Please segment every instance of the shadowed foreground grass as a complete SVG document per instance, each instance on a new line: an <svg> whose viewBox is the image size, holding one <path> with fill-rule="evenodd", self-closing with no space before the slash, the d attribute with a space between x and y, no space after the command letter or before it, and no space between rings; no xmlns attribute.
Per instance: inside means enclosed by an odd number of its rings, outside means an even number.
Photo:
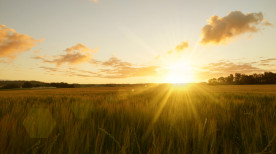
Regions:
<svg viewBox="0 0 276 154"><path fill-rule="evenodd" d="M187 153L191 154L212 153L276 153L276 99L276 86L214 86L198 85L182 86L157 85L153 86L106 87L90 88L63 89L0 91L0 153L140 153Z"/></svg>

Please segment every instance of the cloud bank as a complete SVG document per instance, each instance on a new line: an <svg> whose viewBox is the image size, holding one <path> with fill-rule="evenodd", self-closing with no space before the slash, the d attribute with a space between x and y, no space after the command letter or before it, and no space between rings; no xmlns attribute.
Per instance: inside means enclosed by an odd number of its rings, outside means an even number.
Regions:
<svg viewBox="0 0 276 154"><path fill-rule="evenodd" d="M210 18L208 24L203 27L201 35L202 37L201 43L203 44L207 44L211 43L216 44L226 43L228 41L232 38L241 34L248 33L254 33L258 31L259 31L258 25L259 26L269 26L272 24L263 18L263 14L261 12L257 13L250 13L244 14L240 11L231 11L227 16L221 17L215 15Z"/></svg>
<svg viewBox="0 0 276 154"><path fill-rule="evenodd" d="M17 55L23 52L25 52L31 50L36 44L41 42L41 40L36 40L29 36L25 34L21 34L17 33L14 29L8 28L7 26L3 25L0 24L0 58L5 57L12 58L16 58Z"/></svg>

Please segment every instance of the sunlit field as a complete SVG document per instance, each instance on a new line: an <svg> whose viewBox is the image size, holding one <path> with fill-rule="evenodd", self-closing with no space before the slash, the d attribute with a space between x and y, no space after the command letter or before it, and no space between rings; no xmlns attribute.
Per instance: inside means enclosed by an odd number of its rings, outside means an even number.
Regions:
<svg viewBox="0 0 276 154"><path fill-rule="evenodd" d="M22 90L0 90L0 153L128 153L148 154L157 153L181 153L194 154L217 153L241 154L258 153L276 153L276 85L235 85L213 86L200 84L180 85L153 85L132 85L117 87L103 87L60 89Z"/></svg>

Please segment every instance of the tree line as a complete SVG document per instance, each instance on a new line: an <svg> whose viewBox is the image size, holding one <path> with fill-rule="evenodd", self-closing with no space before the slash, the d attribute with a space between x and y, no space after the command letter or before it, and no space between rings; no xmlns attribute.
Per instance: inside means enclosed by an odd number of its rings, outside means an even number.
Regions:
<svg viewBox="0 0 276 154"><path fill-rule="evenodd" d="M63 88L74 88L80 86L77 84L70 84L62 82L58 83L47 83L36 81L0 81L0 89L12 89L27 88L31 88L46 87Z"/></svg>
<svg viewBox="0 0 276 154"><path fill-rule="evenodd" d="M239 73L235 73L235 75L231 74L229 76L225 77L213 78L208 80L208 83L212 85L222 85L227 84L231 85L236 84L236 85L249 84L276 84L276 73L270 72L265 72L262 74L257 74L255 73L251 75L248 75Z"/></svg>

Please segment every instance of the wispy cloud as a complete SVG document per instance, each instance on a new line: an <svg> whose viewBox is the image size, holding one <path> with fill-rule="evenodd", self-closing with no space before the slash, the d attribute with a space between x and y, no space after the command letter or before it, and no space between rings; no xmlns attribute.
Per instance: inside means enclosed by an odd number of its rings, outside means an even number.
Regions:
<svg viewBox="0 0 276 154"><path fill-rule="evenodd" d="M0 58L5 57L12 58L16 58L17 55L23 52L25 52L31 50L36 44L42 42L42 40L36 40L29 36L25 34L22 34L18 33L13 29L6 27L8 26L2 25L0 23Z"/></svg>
<svg viewBox="0 0 276 154"><path fill-rule="evenodd" d="M136 77L140 77L153 76L157 75L157 69L160 67L156 66L135 66L137 67L133 66L131 67L127 66L129 67L119 67L107 69L101 69L100 73L102 74L98 75L102 78L123 78Z"/></svg>
<svg viewBox="0 0 276 154"><path fill-rule="evenodd" d="M155 60L159 60L165 58L169 57L167 56L178 55L184 52L184 50L185 50L189 48L189 43L188 41L184 41L182 42L177 45L176 46L175 48L170 50L165 53L157 55L155 58Z"/></svg>
<svg viewBox="0 0 276 154"><path fill-rule="evenodd" d="M40 50L33 51L35 52L33 53L37 54L41 52Z"/></svg>
<svg viewBox="0 0 276 154"><path fill-rule="evenodd" d="M225 43L228 41L232 38L241 34L248 33L254 33L258 31L259 31L258 25L259 26L267 26L271 25L271 23L263 18L263 14L261 12L257 13L249 13L245 14L240 11L231 11L227 16L221 17L215 15L210 18L208 24L203 27L202 30L202 34L201 32L202 38L201 43L204 44L210 44L208 43L219 44Z"/></svg>
<svg viewBox="0 0 276 154"><path fill-rule="evenodd" d="M220 62L214 63L211 63L206 66L202 68L212 72L229 73L227 74L234 73L246 73L244 74L250 73L263 72L264 70L260 68L254 66L253 67L251 63L236 63L224 61Z"/></svg>
<svg viewBox="0 0 276 154"><path fill-rule="evenodd" d="M45 56L36 56L32 58L37 59L39 59L43 61L43 62L52 63L56 64L58 66L64 63L73 64L73 65L76 64L87 62L91 60L92 58L92 57L91 53L96 52L97 52L97 49L94 50L94 49L89 48L84 45L80 43L78 44L76 44L76 45L69 48L65 49L66 54L57 56L56 58L49 58Z"/></svg>
<svg viewBox="0 0 276 154"><path fill-rule="evenodd" d="M48 72L59 72L58 69L58 68L47 67L45 66L40 66L42 67L38 67L45 70Z"/></svg>
<svg viewBox="0 0 276 154"><path fill-rule="evenodd" d="M124 62L119 59L116 57L111 57L110 59L104 62L102 62L102 65L105 66L121 67L125 67L133 65L132 64L128 62Z"/></svg>
<svg viewBox="0 0 276 154"><path fill-rule="evenodd" d="M276 58L270 58L266 59L262 59L259 63L261 64L259 65L266 66L274 66L275 68L276 64L275 65L276 61Z"/></svg>
<svg viewBox="0 0 276 154"><path fill-rule="evenodd" d="M157 69L160 67L156 66L141 66L135 65L129 62L123 61L119 59L116 57L112 57L106 61L93 60L92 63L97 62L98 68L93 68L97 70L94 71L84 70L76 68L70 68L66 70L61 70L60 68L56 67L57 68L41 66L40 68L46 70L46 72L58 72L63 73L70 76L89 77L106 78L112 79L117 78L141 77L144 77L157 75ZM36 59L44 59L42 58L37 56Z"/></svg>
<svg viewBox="0 0 276 154"><path fill-rule="evenodd" d="M189 42L188 41L184 41L182 42L175 47L175 49L172 49L167 52L168 55L170 55L174 53L180 53L184 51L185 49L189 48Z"/></svg>
<svg viewBox="0 0 276 154"><path fill-rule="evenodd" d="M189 47L189 42L188 41L184 41L182 42L176 46L175 50L179 52L180 52Z"/></svg>
<svg viewBox="0 0 276 154"><path fill-rule="evenodd" d="M264 59L260 61L263 63L269 63L275 61L276 63L276 58L267 58L269 59Z"/></svg>
<svg viewBox="0 0 276 154"><path fill-rule="evenodd" d="M119 59L116 57L112 57L108 60L100 63L105 68L101 68L98 73L98 76L102 78L119 78L138 77L153 76L157 74L157 69L160 67L156 66L138 66L133 64L129 62L123 61Z"/></svg>

